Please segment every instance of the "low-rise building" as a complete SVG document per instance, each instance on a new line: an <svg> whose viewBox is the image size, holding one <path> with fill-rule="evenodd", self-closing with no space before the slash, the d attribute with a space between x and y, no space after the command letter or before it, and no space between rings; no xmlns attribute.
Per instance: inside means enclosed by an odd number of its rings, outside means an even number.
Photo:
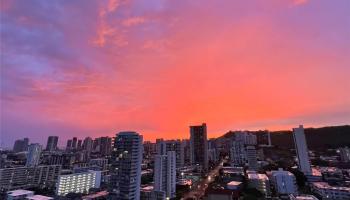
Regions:
<svg viewBox="0 0 350 200"><path fill-rule="evenodd" d="M312 195L295 195L291 194L290 196L289 194L289 199L292 200L317 200L319 199Z"/></svg>
<svg viewBox="0 0 350 200"><path fill-rule="evenodd" d="M23 200L27 198L27 197L34 196L34 192L33 191L18 189L19 190L15 190L7 192L7 200Z"/></svg>
<svg viewBox="0 0 350 200"><path fill-rule="evenodd" d="M277 170L279 171L272 171L268 174L270 175L270 180L272 183L277 194L282 195L296 194L298 193L298 189L296 183L296 179L294 175L291 172L282 170L282 169Z"/></svg>
<svg viewBox="0 0 350 200"><path fill-rule="evenodd" d="M50 200L54 199L54 198L46 196L40 195L35 195L33 196L28 197L25 199L30 200Z"/></svg>
<svg viewBox="0 0 350 200"><path fill-rule="evenodd" d="M0 190L5 190L5 191L17 189L24 189L32 187L54 187L61 172L61 165L41 165L34 167L24 167L8 168L0 169Z"/></svg>
<svg viewBox="0 0 350 200"><path fill-rule="evenodd" d="M249 187L254 188L260 191L266 197L270 196L271 192L270 187L270 182L268 177L264 174L253 173L249 173L247 174L248 178L248 181Z"/></svg>
<svg viewBox="0 0 350 200"><path fill-rule="evenodd" d="M350 188L348 187L331 186L326 182L315 182L311 184L311 190L324 200L341 200L350 199Z"/></svg>

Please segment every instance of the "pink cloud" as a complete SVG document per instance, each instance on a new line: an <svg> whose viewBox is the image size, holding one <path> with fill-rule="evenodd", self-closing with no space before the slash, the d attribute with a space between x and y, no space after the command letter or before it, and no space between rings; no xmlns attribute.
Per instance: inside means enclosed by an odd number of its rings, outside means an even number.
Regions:
<svg viewBox="0 0 350 200"><path fill-rule="evenodd" d="M128 18L124 20L123 19L122 25L126 26L127 27L133 26L145 23L146 21L147 20L143 17L130 17L132 18Z"/></svg>

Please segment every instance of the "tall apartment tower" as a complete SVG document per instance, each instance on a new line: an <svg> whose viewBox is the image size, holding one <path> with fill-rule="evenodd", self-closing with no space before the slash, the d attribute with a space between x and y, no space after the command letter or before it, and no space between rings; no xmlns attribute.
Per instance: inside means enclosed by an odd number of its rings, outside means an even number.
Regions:
<svg viewBox="0 0 350 200"><path fill-rule="evenodd" d="M251 170L256 170L254 171L258 170L257 155L256 149L255 146L247 146L246 149L246 156L248 164L248 168Z"/></svg>
<svg viewBox="0 0 350 200"><path fill-rule="evenodd" d="M176 197L176 152L174 151L168 151L166 155L156 155L155 158L155 166L154 171L157 173L154 173L154 191L159 192L164 192L166 197L170 199Z"/></svg>
<svg viewBox="0 0 350 200"><path fill-rule="evenodd" d="M304 129L302 125L301 124L298 128L294 128L293 131L293 135L295 146L296 151L298 159L298 166L300 171L307 175L311 174L311 170L309 158L308 154L308 150L305 136L304 131Z"/></svg>
<svg viewBox="0 0 350 200"><path fill-rule="evenodd" d="M167 153L166 150L166 143L161 137L160 139L156 139L156 151L157 155L165 155Z"/></svg>
<svg viewBox="0 0 350 200"><path fill-rule="evenodd" d="M47 151L55 151L57 148L58 140L58 136L49 136L47 141L46 150Z"/></svg>
<svg viewBox="0 0 350 200"><path fill-rule="evenodd" d="M28 148L28 152L27 156L26 165L28 167L33 167L38 165L40 160L40 156L42 149L41 145L36 143L34 144L30 144Z"/></svg>
<svg viewBox="0 0 350 200"><path fill-rule="evenodd" d="M191 164L194 165L199 164L205 172L206 171L208 170L208 149L207 132L207 128L205 123L201 124L203 125L195 126L190 126L190 156Z"/></svg>
<svg viewBox="0 0 350 200"><path fill-rule="evenodd" d="M77 141L78 141L77 137L73 137L72 142L72 147L71 145L72 149L77 149Z"/></svg>
<svg viewBox="0 0 350 200"><path fill-rule="evenodd" d="M83 144L82 146L83 150L87 150L85 151L90 152L93 150L93 139L91 137L87 137L83 140Z"/></svg>
<svg viewBox="0 0 350 200"><path fill-rule="evenodd" d="M140 200L141 171L141 167L143 152L143 140L142 136L135 132L121 132L117 134L114 145L115 151L115 170L112 176L112 180L111 185L113 189L114 195L114 199L123 200Z"/></svg>
<svg viewBox="0 0 350 200"><path fill-rule="evenodd" d="M70 139L71 140L67 140L66 150L71 150L72 148L72 140Z"/></svg>

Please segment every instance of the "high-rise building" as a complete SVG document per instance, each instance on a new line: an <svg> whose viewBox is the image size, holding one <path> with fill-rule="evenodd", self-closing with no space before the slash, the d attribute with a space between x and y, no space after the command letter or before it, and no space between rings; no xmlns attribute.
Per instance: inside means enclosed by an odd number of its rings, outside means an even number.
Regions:
<svg viewBox="0 0 350 200"><path fill-rule="evenodd" d="M156 154L156 144L149 141L145 141L143 145L144 147L144 157L151 157L155 152Z"/></svg>
<svg viewBox="0 0 350 200"><path fill-rule="evenodd" d="M42 150L42 146L40 144L36 143L32 144L30 144L28 148L28 152L27 156L26 165L28 167L33 167L38 165L40 160L40 155Z"/></svg>
<svg viewBox="0 0 350 200"><path fill-rule="evenodd" d="M248 164L248 168L251 170L256 170L254 171L258 170L257 156L257 152L256 151L255 146L247 146L246 149L246 156Z"/></svg>
<svg viewBox="0 0 350 200"><path fill-rule="evenodd" d="M77 149L77 143L78 139L75 137L73 137L72 142L72 147L71 145L72 149Z"/></svg>
<svg viewBox="0 0 350 200"><path fill-rule="evenodd" d="M345 148L341 148L339 149L340 157L342 162L350 162L350 149L347 147L343 147Z"/></svg>
<svg viewBox="0 0 350 200"><path fill-rule="evenodd" d="M110 186L112 187L113 198L120 200L140 200L141 172L141 167L143 152L143 140L142 136L135 132L121 132L117 134L114 145L115 153L114 151L115 160L113 164L114 171L111 178L111 182Z"/></svg>
<svg viewBox="0 0 350 200"><path fill-rule="evenodd" d="M268 133L268 146L272 146L271 135L272 134L268 131L267 135Z"/></svg>
<svg viewBox="0 0 350 200"><path fill-rule="evenodd" d="M29 140L28 138L24 138L22 141L22 139L18 140L15 141L13 149L14 152L19 152L26 151L28 150L28 146Z"/></svg>
<svg viewBox="0 0 350 200"><path fill-rule="evenodd" d="M60 196L63 196L69 193L88 193L89 189L94 188L98 188L100 187L101 179L101 171L94 171L90 170L90 171L80 173L76 173L65 175L60 175L57 182L56 190L56 194Z"/></svg>
<svg viewBox="0 0 350 200"><path fill-rule="evenodd" d="M80 150L82 149L82 140L78 140L77 145L77 149Z"/></svg>
<svg viewBox="0 0 350 200"><path fill-rule="evenodd" d="M58 136L49 136L47 141L46 150L47 151L55 151L57 148L58 140Z"/></svg>
<svg viewBox="0 0 350 200"><path fill-rule="evenodd" d="M72 148L72 140L67 140L66 150L71 150Z"/></svg>
<svg viewBox="0 0 350 200"><path fill-rule="evenodd" d="M155 158L155 166L154 171L157 173L154 173L154 191L160 191L165 192L167 198L172 198L176 197L176 152L174 151L168 151L166 155L156 155Z"/></svg>
<svg viewBox="0 0 350 200"><path fill-rule="evenodd" d="M82 148L88 152L91 152L93 149L93 141L91 137L86 137L83 142Z"/></svg>
<svg viewBox="0 0 350 200"><path fill-rule="evenodd" d="M24 141L24 145L25 151L26 151L29 145L29 138L24 138L23 141Z"/></svg>
<svg viewBox="0 0 350 200"><path fill-rule="evenodd" d="M184 166L184 147L181 140L170 140L156 139L156 149L157 155L166 155L168 151L174 151L176 155L176 167L179 168Z"/></svg>
<svg viewBox="0 0 350 200"><path fill-rule="evenodd" d="M191 162L191 157L190 144L190 140L186 139L184 140L182 140L183 158L184 156L184 165L189 165Z"/></svg>
<svg viewBox="0 0 350 200"><path fill-rule="evenodd" d="M207 127L205 123L201 124L203 125L195 126L190 126L190 149L191 155L190 153L191 163L193 165L200 165L204 171L208 171L208 150L207 131Z"/></svg>
<svg viewBox="0 0 350 200"><path fill-rule="evenodd" d="M290 172L288 171L284 171L281 169L277 170L279 171L271 171L270 178L271 181L277 193L281 195L292 194L297 194L298 192L297 186L296 183L296 179L294 175Z"/></svg>
<svg viewBox="0 0 350 200"><path fill-rule="evenodd" d="M236 141L232 141L232 143L230 151L230 157L231 161L234 166L244 166L246 161L246 154L245 149L244 142L240 140L234 140Z"/></svg>
<svg viewBox="0 0 350 200"><path fill-rule="evenodd" d="M161 137L160 139L156 139L156 151L157 155L165 155L166 153L166 143Z"/></svg>
<svg viewBox="0 0 350 200"><path fill-rule="evenodd" d="M305 136L304 131L304 129L302 125L301 124L298 128L294 128L293 131L293 135L295 146L296 151L298 159L298 166L300 171L307 175L311 174L311 170L309 158L307 145Z"/></svg>
<svg viewBox="0 0 350 200"><path fill-rule="evenodd" d="M93 144L95 152L99 152L102 156L106 156L111 154L112 148L112 138L108 137L100 137L95 139Z"/></svg>

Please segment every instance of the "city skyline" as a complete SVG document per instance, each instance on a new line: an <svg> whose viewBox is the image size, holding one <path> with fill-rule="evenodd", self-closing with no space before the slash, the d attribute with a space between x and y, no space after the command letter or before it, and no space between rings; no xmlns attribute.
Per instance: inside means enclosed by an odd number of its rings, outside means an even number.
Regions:
<svg viewBox="0 0 350 200"><path fill-rule="evenodd" d="M350 82L347 77L350 72L350 18L348 12L350 2L346 0L332 1L325 0L315 1L302 0L234 1L171 1L143 0L127 1L112 0L83 2L77 1L5 1L1 3L1 123L0 146L11 147L16 139L28 137L31 142L45 144L48 136L59 135L59 145L64 146L66 140L75 136L83 140L86 136L94 137L113 136L119 131L132 130L141 133L145 140L188 138L189 126L208 123L208 138L217 137L230 130L290 130L300 124L315 127L350 124Z"/></svg>

